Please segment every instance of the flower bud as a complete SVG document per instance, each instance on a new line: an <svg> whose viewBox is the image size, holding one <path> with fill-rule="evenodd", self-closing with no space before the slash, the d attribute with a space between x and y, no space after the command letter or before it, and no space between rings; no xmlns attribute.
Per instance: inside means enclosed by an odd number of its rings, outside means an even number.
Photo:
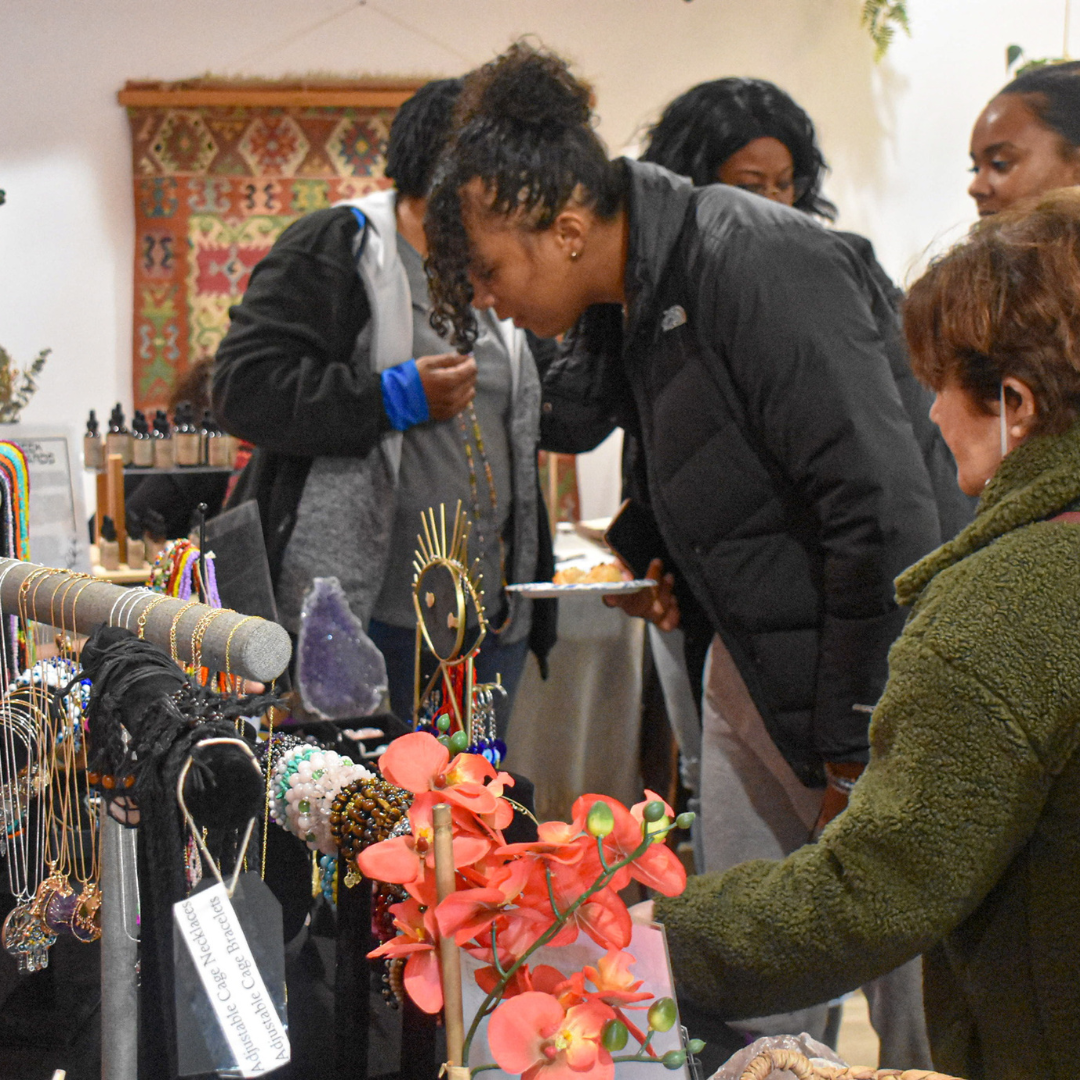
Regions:
<svg viewBox="0 0 1080 1080"><path fill-rule="evenodd" d="M614 815L610 806L606 802L596 801L589 811L586 820L586 830L592 837L603 838L609 835L614 829Z"/></svg>
<svg viewBox="0 0 1080 1080"><path fill-rule="evenodd" d="M651 822L647 821L643 822L642 826L643 834L650 837L652 843L664 843L671 824L670 819L665 815L656 821Z"/></svg>
<svg viewBox="0 0 1080 1080"><path fill-rule="evenodd" d="M624 1023L617 1019L610 1019L604 1024L601 1034L601 1043L604 1049L610 1052L618 1052L626 1046L628 1039L628 1030Z"/></svg>
<svg viewBox="0 0 1080 1080"><path fill-rule="evenodd" d="M458 730L449 737L449 750L452 756L465 752L468 746L468 734L463 730Z"/></svg>
<svg viewBox="0 0 1080 1080"><path fill-rule="evenodd" d="M677 1009L673 999L666 997L656 1000L650 1007L647 1014L648 1024L650 1028L658 1032L665 1032L671 1029L677 1020Z"/></svg>
<svg viewBox="0 0 1080 1080"><path fill-rule="evenodd" d="M705 1047L706 1043L700 1039L690 1039L687 1048L689 1052L694 1055L700 1054Z"/></svg>
<svg viewBox="0 0 1080 1080"><path fill-rule="evenodd" d="M444 734L449 731L450 723L450 717L445 714L441 714L436 721L436 726L439 731Z"/></svg>
<svg viewBox="0 0 1080 1080"><path fill-rule="evenodd" d="M662 1060L663 1065L670 1070L680 1069L686 1063L686 1052L682 1050L671 1050L664 1054Z"/></svg>
<svg viewBox="0 0 1080 1080"><path fill-rule="evenodd" d="M696 817L695 812L685 812L678 815L675 820L675 824L679 829L686 830L690 829Z"/></svg>
<svg viewBox="0 0 1080 1080"><path fill-rule="evenodd" d="M449 738L445 735L440 735L437 740L440 744L446 747L449 747Z"/></svg>
<svg viewBox="0 0 1080 1080"><path fill-rule="evenodd" d="M658 800L652 800L645 805L642 812L644 820L648 822L657 822L666 815L666 809L664 803Z"/></svg>

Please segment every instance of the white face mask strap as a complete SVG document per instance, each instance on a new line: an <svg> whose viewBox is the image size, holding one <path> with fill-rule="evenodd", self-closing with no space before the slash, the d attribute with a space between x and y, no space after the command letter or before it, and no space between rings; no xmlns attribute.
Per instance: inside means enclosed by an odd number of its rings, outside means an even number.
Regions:
<svg viewBox="0 0 1080 1080"><path fill-rule="evenodd" d="M999 394L1000 410L999 416L1000 428L1000 448L1002 460L1006 456L1009 451L1008 443L1006 411L1004 382L1000 384Z"/></svg>

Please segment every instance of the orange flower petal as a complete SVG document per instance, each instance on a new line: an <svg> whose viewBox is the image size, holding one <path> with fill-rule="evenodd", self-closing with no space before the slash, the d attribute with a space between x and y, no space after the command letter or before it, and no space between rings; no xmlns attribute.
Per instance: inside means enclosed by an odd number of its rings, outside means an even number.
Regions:
<svg viewBox="0 0 1080 1080"><path fill-rule="evenodd" d="M503 1002L494 1011L489 1022L488 1033L489 1048L497 1064L506 1072L513 1075L521 1074L537 1063L546 1063L542 1049L548 1030L562 1023L565 1013L559 1002L548 994L533 991L518 995Z"/></svg>
<svg viewBox="0 0 1080 1080"><path fill-rule="evenodd" d="M502 892L497 889L481 889L460 890L447 896L437 907L435 914L440 933L444 936L454 936L459 945L471 939L485 934L506 901Z"/></svg>
<svg viewBox="0 0 1080 1080"><path fill-rule="evenodd" d="M425 1012L431 1014L439 1012L443 1006L443 999L437 955L433 947L429 946L426 951L418 951L413 953L406 962L403 977L404 986L409 995L418 1007Z"/></svg>
<svg viewBox="0 0 1080 1080"><path fill-rule="evenodd" d="M661 843L654 843L637 859L627 868L633 877L650 888L667 896L678 896L686 889L686 874L684 866L672 849Z"/></svg>
<svg viewBox="0 0 1080 1080"><path fill-rule="evenodd" d="M385 780L417 795L430 790L435 784L435 779L445 771L449 760L449 751L435 737L425 732L414 732L395 739L379 759L378 766Z"/></svg>
<svg viewBox="0 0 1080 1080"><path fill-rule="evenodd" d="M401 836L378 842L357 855L357 865L361 873L368 878L389 883L406 884L416 881L424 875L423 861L416 853L411 836Z"/></svg>

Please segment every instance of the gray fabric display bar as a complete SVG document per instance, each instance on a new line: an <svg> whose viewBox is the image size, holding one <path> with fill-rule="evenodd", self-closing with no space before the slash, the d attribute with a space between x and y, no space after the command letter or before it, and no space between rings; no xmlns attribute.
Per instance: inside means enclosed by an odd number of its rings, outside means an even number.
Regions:
<svg viewBox="0 0 1080 1080"><path fill-rule="evenodd" d="M30 563L0 557L0 607L7 615L24 613L31 620L61 628L81 636L90 634L101 624L125 627L173 654L178 661L187 665L193 661L193 647L200 652L201 666L264 683L282 674L290 660L292 645L287 631L280 625L261 618L170 597L142 588L125 588L63 570L34 574L47 568ZM21 584L34 576L24 591Z"/></svg>

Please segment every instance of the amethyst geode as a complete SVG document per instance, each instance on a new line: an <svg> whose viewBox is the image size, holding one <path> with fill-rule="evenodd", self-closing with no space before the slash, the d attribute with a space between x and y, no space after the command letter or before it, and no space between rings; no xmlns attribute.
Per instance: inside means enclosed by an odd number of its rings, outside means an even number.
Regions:
<svg viewBox="0 0 1080 1080"><path fill-rule="evenodd" d="M337 577L316 578L303 603L297 651L297 681L302 700L307 709L328 720L340 720L370 715L378 709L386 692L387 680L385 660L349 607Z"/></svg>

